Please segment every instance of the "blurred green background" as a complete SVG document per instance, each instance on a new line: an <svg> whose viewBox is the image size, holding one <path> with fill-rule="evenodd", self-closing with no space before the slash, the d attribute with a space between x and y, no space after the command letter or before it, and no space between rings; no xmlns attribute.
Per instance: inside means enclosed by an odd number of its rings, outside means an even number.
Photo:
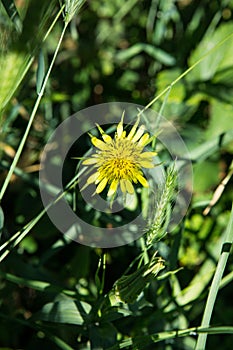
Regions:
<svg viewBox="0 0 233 350"><path fill-rule="evenodd" d="M139 240L127 246L104 250L82 246L63 237L45 215L20 244L0 263L0 350L21 349L107 349L126 338L200 325L208 290L220 252L222 237L230 217L232 194L232 167L233 141L229 133L233 126L233 39L231 38L210 54L171 89L163 111L164 117L172 121L188 147L193 161L194 182L192 203L183 222L154 247L165 260L167 271L183 267L180 271L161 280L154 279L135 302L101 310L102 297L100 291L98 263L104 252L106 257L105 281L103 294L108 293L130 264L142 252ZM74 113L86 107L101 103L117 101L146 105L202 56L233 32L233 1L201 0L152 0L148 1L130 0L93 0L87 2L69 24L43 97L20 160L1 204L4 215L0 211L1 239L2 244L32 219L43 209L39 194L38 175L41 152L53 130L64 120ZM38 65L39 49L43 51L46 71L57 46L63 24L61 17L55 25L46 40L42 43L43 33L59 12L59 2L42 2L40 8L34 1L15 1L24 29L18 38L14 25L1 2L0 6L1 64L0 175L0 183L2 184L26 127L36 98L36 73ZM232 273L233 261L231 256L226 269L224 282L218 296L211 324L233 326L232 299ZM148 349L194 349L196 336L191 335L145 346ZM213 335L208 338L207 349L232 349L233 335ZM202 214L219 185L228 175L228 181L219 199L207 215ZM164 94L152 107L158 112L164 100ZM87 206L83 214L90 218Z"/></svg>

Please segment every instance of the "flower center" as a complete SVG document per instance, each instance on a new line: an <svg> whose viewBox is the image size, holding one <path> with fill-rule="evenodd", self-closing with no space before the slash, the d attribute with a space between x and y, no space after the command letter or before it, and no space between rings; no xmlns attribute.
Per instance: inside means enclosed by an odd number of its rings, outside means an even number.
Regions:
<svg viewBox="0 0 233 350"><path fill-rule="evenodd" d="M104 173L107 178L111 180L114 179L132 179L136 176L134 176L134 172L138 167L131 160L123 158L124 157L117 157L107 160L101 167L100 172Z"/></svg>
<svg viewBox="0 0 233 350"><path fill-rule="evenodd" d="M140 172L137 159L139 155L137 148L137 146L133 144L126 139L117 139L111 146L108 151L101 152L104 160L101 165L99 171L107 177L111 182L113 178L114 179L127 179L131 180L135 178L135 170Z"/></svg>
<svg viewBox="0 0 233 350"><path fill-rule="evenodd" d="M115 159L114 159L112 163L113 163L112 166L118 168L120 171L125 169L131 165L132 167L132 163L126 159L121 158L117 158Z"/></svg>

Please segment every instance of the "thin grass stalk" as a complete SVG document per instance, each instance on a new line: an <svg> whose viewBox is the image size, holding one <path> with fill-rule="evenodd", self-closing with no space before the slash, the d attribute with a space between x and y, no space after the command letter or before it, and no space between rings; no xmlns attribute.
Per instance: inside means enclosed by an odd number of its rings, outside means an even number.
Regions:
<svg viewBox="0 0 233 350"><path fill-rule="evenodd" d="M218 292L221 282L222 278L227 262L230 252L231 247L233 242L233 202L232 204L232 208L229 222L227 227L226 232L222 246L221 254L218 262L213 280L210 289L205 308L201 325L201 327L209 327L210 322L215 303ZM206 345L207 333L199 334L196 345L195 350L204 350Z"/></svg>
<svg viewBox="0 0 233 350"><path fill-rule="evenodd" d="M13 173L18 162L22 152L28 136L33 122L40 103L43 96L46 85L50 75L52 69L56 58L62 41L68 24L67 22L64 22L64 26L57 46L55 52L47 73L44 79L41 89L39 93L33 109L26 129L20 143L12 163L6 178L1 189L0 194L0 202L1 202L6 190L8 186Z"/></svg>

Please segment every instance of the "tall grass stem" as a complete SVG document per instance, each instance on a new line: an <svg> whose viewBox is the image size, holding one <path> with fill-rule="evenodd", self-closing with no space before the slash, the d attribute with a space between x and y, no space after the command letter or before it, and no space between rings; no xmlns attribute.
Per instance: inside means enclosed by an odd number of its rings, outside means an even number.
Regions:
<svg viewBox="0 0 233 350"><path fill-rule="evenodd" d="M232 204L232 208L229 222L226 231L219 260L216 269L215 273L210 289L205 308L201 325L201 327L209 327L210 322L215 303L217 295L220 285L222 278L230 252L231 247L233 242L233 202ZM198 335L198 337L196 345L195 350L204 350L206 345L207 335L209 333L203 333Z"/></svg>
<svg viewBox="0 0 233 350"><path fill-rule="evenodd" d="M38 109L40 103L44 93L45 88L58 53L59 49L65 33L68 23L64 22L64 26L58 43L52 60L49 67L48 71L45 77L40 91L38 94L38 96L31 114L29 120L28 124L20 143L8 173L1 189L0 194L0 202L1 202L6 190L8 186L12 175L18 162L22 152L28 136L33 122Z"/></svg>

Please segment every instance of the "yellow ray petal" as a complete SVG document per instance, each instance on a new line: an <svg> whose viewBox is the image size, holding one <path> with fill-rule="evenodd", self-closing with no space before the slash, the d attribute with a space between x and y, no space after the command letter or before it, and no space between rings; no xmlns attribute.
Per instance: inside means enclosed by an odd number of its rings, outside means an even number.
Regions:
<svg viewBox="0 0 233 350"><path fill-rule="evenodd" d="M98 178L100 174L98 173L100 172L96 172L90 176L87 180L87 184L90 184L95 183L95 182Z"/></svg>
<svg viewBox="0 0 233 350"><path fill-rule="evenodd" d="M154 168L155 166L152 161L146 160L142 160L144 161L140 161L140 166L144 168Z"/></svg>
<svg viewBox="0 0 233 350"><path fill-rule="evenodd" d="M96 125L98 129L102 136L103 133L104 135L104 131L98 123L96 123Z"/></svg>
<svg viewBox="0 0 233 350"><path fill-rule="evenodd" d="M119 181L117 180L113 180L110 186L109 190L107 194L108 197L111 197L116 193L118 186Z"/></svg>
<svg viewBox="0 0 233 350"><path fill-rule="evenodd" d="M143 158L151 158L157 155L157 152L148 152L150 151L141 153L140 157Z"/></svg>
<svg viewBox="0 0 233 350"><path fill-rule="evenodd" d="M106 143L105 143L97 138L98 137L93 137L92 136L91 141L93 145L101 150L106 150L107 146Z"/></svg>
<svg viewBox="0 0 233 350"><path fill-rule="evenodd" d="M125 110L122 114L121 120L117 126L117 134L118 138L121 138L122 137L123 129L123 121L125 113Z"/></svg>
<svg viewBox="0 0 233 350"><path fill-rule="evenodd" d="M95 158L89 157L91 158L87 158L87 159L83 161L83 165L91 165L96 163L97 161L97 159Z"/></svg>
<svg viewBox="0 0 233 350"><path fill-rule="evenodd" d="M107 179L106 177L102 179L98 185L96 189L96 193L101 193L103 191L107 184L108 180L108 177Z"/></svg>
<svg viewBox="0 0 233 350"><path fill-rule="evenodd" d="M96 123L96 125L101 134L102 138L103 138L104 142L108 143L108 144L112 142L112 140L111 136L107 135L104 131L100 126L100 125Z"/></svg>
<svg viewBox="0 0 233 350"><path fill-rule="evenodd" d="M129 180L124 180L125 182L126 191L130 194L133 194L134 192L134 188L132 184Z"/></svg>
<svg viewBox="0 0 233 350"><path fill-rule="evenodd" d="M127 137L128 140L132 140L132 139L134 136L140 120L139 116L137 119L137 120L131 129Z"/></svg>
<svg viewBox="0 0 233 350"><path fill-rule="evenodd" d="M149 187L149 183L148 182L142 175L138 174L137 177L138 181L141 183L143 187Z"/></svg>
<svg viewBox="0 0 233 350"><path fill-rule="evenodd" d="M126 180L122 179L120 181L120 187L122 192L125 193L126 193L126 190L125 181Z"/></svg>
<svg viewBox="0 0 233 350"><path fill-rule="evenodd" d="M108 134L103 134L102 137L105 143L110 144L112 143L112 139L111 136L107 135Z"/></svg>
<svg viewBox="0 0 233 350"><path fill-rule="evenodd" d="M149 135L147 132L146 134L144 134L138 142L137 145L141 147L144 147L147 143L148 145L148 142L149 138L150 140Z"/></svg>
<svg viewBox="0 0 233 350"><path fill-rule="evenodd" d="M142 125L141 125L132 139L132 142L135 142L139 140L139 139L143 134L145 130L145 127Z"/></svg>

